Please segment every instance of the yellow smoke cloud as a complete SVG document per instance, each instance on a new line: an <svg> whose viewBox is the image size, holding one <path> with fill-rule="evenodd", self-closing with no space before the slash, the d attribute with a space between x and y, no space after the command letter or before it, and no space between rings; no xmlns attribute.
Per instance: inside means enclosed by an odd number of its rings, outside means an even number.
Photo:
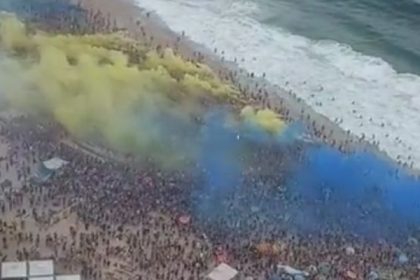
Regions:
<svg viewBox="0 0 420 280"><path fill-rule="evenodd" d="M26 48L30 46L30 41L26 35L26 28L24 24L16 19L13 15L6 13L0 13L1 20L0 28L1 40L2 45L7 49L9 49L16 48L14 49Z"/></svg>
<svg viewBox="0 0 420 280"><path fill-rule="evenodd" d="M257 110L250 106L246 106L241 110L241 114L240 114L244 121L261 127L270 133L275 134L281 133L286 126L286 123L282 120L280 116L274 112L268 109Z"/></svg>
<svg viewBox="0 0 420 280"><path fill-rule="evenodd" d="M194 150L186 141L167 132L175 124L186 130L193 125L192 116L198 114L203 110L199 100L205 97L224 98L237 94L231 86L223 84L207 66L186 61L176 55L169 49L162 52L148 51L138 43L125 38L118 34L81 36L67 35L51 35L40 32L29 34L24 24L11 14L1 14L0 19L0 83L10 103L25 111L47 113L52 115L73 134L84 137L100 137L107 143L125 152L137 152L158 161L175 162Z"/></svg>
<svg viewBox="0 0 420 280"><path fill-rule="evenodd" d="M119 34L100 34L80 36L72 35L53 35L40 32L28 32L26 26L13 15L0 13L0 92L4 92L9 103L26 112L38 112L51 115L70 132L80 137L93 137L121 151L140 154L161 164L172 165L191 158L195 152L194 141L198 127L193 117L202 115L206 109L200 100L211 98L217 101L238 100L237 91L230 85L221 82L209 67L203 64L186 61L168 49L159 52L147 50L144 46ZM270 133L278 133L283 129L284 123L278 115L269 110L255 110L250 107L245 107L240 114L244 120L260 126Z"/></svg>

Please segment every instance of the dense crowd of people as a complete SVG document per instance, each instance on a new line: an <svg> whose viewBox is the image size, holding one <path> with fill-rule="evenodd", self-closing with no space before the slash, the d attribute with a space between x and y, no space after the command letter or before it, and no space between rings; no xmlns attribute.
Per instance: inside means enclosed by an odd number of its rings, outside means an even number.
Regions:
<svg viewBox="0 0 420 280"><path fill-rule="evenodd" d="M259 196L263 201L274 194L274 190L264 195L267 189L250 184L252 191L241 188L241 192L223 199L224 203L229 203L229 213L211 208L204 220L194 206L195 197L190 194L200 189L192 175L184 171L169 172L150 170L141 165L112 159L109 153L96 149L80 146L70 138L56 124L37 122L27 117L18 117L3 121L1 132L3 151L1 166L2 170L2 197L1 201L2 217L3 260L53 257L64 271L81 272L83 276L95 279L114 279L110 276L121 273L118 279L199 279L219 262L226 262L239 270L241 279L281 279L282 271L276 265L286 264L306 271L308 276L302 279L417 279L420 275L418 264L417 240L413 237L400 249L384 240L373 242L354 237L347 237L331 232L316 236L302 236L284 228L280 229L265 213L277 213L270 209L257 209L253 216L246 201L252 196ZM60 156L70 163L46 181L33 180L40 160ZM241 211L249 212L248 227L229 224L231 214L233 222ZM188 216L187 221L179 219Z"/></svg>
<svg viewBox="0 0 420 280"><path fill-rule="evenodd" d="M323 232L316 235L301 235L289 229L288 203L297 207L297 201L290 201L282 190L290 164L299 159L301 145L282 150L260 146L251 149L253 161L241 176L241 183L227 192L210 193L203 189L203 177L194 170L162 170L139 163L132 159L107 151L100 147L81 143L73 139L57 124L24 116L2 117L1 127L0 196L1 217L0 232L2 240L1 257L3 261L53 257L62 272L80 272L85 279L200 279L220 262L226 262L239 270L239 279L420 279L420 264L417 240L413 237L398 247L384 240L366 241L356 236L342 235L338 232ZM115 31L119 28L115 20L99 11L87 12L77 5L69 15L67 8L52 16L52 11L33 5L29 14L36 15L33 20L53 31L82 33ZM290 120L302 117L311 125L315 134L326 141L333 132L327 132L325 126L318 126L305 111L290 113L285 100L271 100L269 93L263 90L251 91L247 85L239 90L250 103L271 107ZM56 156L65 159L69 163L45 181L33 177L40 162ZM302 275L292 275L278 264L290 265L306 272ZM159 45L137 21L141 37L146 38L149 44ZM237 83L239 73L224 73L225 78ZM334 143L343 148L351 141L349 136L343 143ZM194 59L203 60L202 53L194 53ZM61 1L52 1L61 7L66 7Z"/></svg>

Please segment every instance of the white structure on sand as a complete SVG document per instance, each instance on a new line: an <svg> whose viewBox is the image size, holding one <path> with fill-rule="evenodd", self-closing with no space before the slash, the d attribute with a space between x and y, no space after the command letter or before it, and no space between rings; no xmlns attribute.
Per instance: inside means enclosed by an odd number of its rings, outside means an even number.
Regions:
<svg viewBox="0 0 420 280"><path fill-rule="evenodd" d="M44 182L48 180L53 174L57 172L64 166L68 164L68 161L62 159L58 157L55 157L48 160L44 161L39 164L37 169L35 170L34 179L36 179L36 181Z"/></svg>
<svg viewBox="0 0 420 280"><path fill-rule="evenodd" d="M238 272L237 270L224 263L222 263L219 265L210 272L207 277L210 280L229 280L234 279Z"/></svg>
<svg viewBox="0 0 420 280"><path fill-rule="evenodd" d="M54 262L51 260L36 260L32 261L12 262L5 262L1 263L0 279L3 280L5 279L10 280L81 280L80 275L56 275L54 269Z"/></svg>

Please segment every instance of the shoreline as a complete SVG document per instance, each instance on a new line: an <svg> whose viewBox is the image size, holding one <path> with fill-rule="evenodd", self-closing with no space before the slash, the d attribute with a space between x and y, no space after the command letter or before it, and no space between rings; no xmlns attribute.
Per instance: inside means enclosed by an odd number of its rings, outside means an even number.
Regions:
<svg viewBox="0 0 420 280"><path fill-rule="evenodd" d="M261 107L269 103L268 107L278 112L289 121L300 121L316 140L344 152L370 152L382 160L392 164L396 170L404 171L413 176L420 176L420 169L398 161L390 156L386 151L380 150L378 146L354 135L351 131L346 131L327 117L317 112L302 99L298 97L277 85L272 84L263 77L256 77L232 61L226 61L221 57L210 50L205 46L191 40L183 34L179 34L172 30L156 13L147 11L138 5L132 0L69 0L70 2L79 4L85 9L91 11L101 11L102 14L107 15L117 24L118 28L125 30L136 39L146 39L152 47L161 46L171 47L185 58L196 60L198 59L210 67L224 81L232 81L235 86L239 86L244 94L255 105ZM258 95L262 93L266 96L266 100L262 100Z"/></svg>

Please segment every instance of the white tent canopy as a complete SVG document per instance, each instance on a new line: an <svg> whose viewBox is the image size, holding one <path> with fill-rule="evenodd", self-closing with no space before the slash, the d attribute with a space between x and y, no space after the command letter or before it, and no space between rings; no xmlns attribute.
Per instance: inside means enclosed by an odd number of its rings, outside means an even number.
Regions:
<svg viewBox="0 0 420 280"><path fill-rule="evenodd" d="M56 276L56 280L81 280L81 279L80 275L58 275L60 276Z"/></svg>
<svg viewBox="0 0 420 280"><path fill-rule="evenodd" d="M277 266L279 270L287 274L294 276L303 276L305 277L309 276L309 273L301 270L296 269L287 265L278 264Z"/></svg>
<svg viewBox="0 0 420 280"><path fill-rule="evenodd" d="M54 270L54 260L32 260L34 261L12 262L5 262L1 263L0 280L23 280L21 279L30 280L81 280L81 276L76 274L74 275L55 275Z"/></svg>
<svg viewBox="0 0 420 280"><path fill-rule="evenodd" d="M68 164L68 162L58 157L53 157L55 158L52 158L43 162L43 165L48 169L53 170L57 170L61 168L63 166L67 164Z"/></svg>
<svg viewBox="0 0 420 280"><path fill-rule="evenodd" d="M33 277L34 276L50 276L54 274L54 264L52 260L41 260L39 261L29 261L29 276Z"/></svg>
<svg viewBox="0 0 420 280"><path fill-rule="evenodd" d="M5 262L1 263L1 278L4 279L25 278L27 277L27 266L26 262Z"/></svg>
<svg viewBox="0 0 420 280"><path fill-rule="evenodd" d="M235 269L224 263L221 263L220 265L213 269L207 277L212 280L230 280L234 278L238 273L239 272Z"/></svg>
<svg viewBox="0 0 420 280"><path fill-rule="evenodd" d="M35 171L34 175L34 179L44 182L48 180L51 176L69 162L58 157L54 157L50 159L42 162L41 162L38 167Z"/></svg>

